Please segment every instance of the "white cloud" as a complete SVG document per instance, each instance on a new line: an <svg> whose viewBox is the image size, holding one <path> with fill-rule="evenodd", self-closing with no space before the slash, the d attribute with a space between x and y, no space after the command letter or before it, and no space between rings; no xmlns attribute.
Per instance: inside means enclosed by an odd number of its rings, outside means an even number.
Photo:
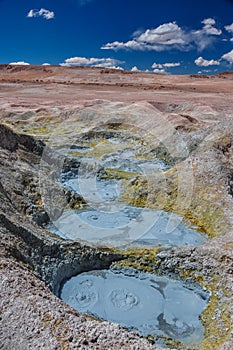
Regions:
<svg viewBox="0 0 233 350"><path fill-rule="evenodd" d="M172 49L177 49L182 51L186 51L191 48L196 47L200 50L204 49L212 43L215 37L221 35L222 31L215 27L215 20L211 18L207 18L202 21L203 27L198 30L189 30L181 28L176 22L171 22L162 24L157 27L152 29L148 29L144 31L136 31L133 35L133 39L125 42L114 41L106 44L101 47L101 49L109 50L109 49L113 50L126 49L146 51L147 50L162 51Z"/></svg>
<svg viewBox="0 0 233 350"><path fill-rule="evenodd" d="M199 73L197 74L206 74L211 73L218 72L218 69L205 69L197 72Z"/></svg>
<svg viewBox="0 0 233 350"><path fill-rule="evenodd" d="M39 11L35 10L32 9L28 12L27 17L31 18L37 16L35 14Z"/></svg>
<svg viewBox="0 0 233 350"><path fill-rule="evenodd" d="M139 42L146 42L147 44L156 45L154 44L161 45L173 45L177 44L180 45L185 44L185 41L184 34L181 28L174 22L173 23L169 22L171 23L166 23L161 25L155 29L147 30L138 37L137 40Z"/></svg>
<svg viewBox="0 0 233 350"><path fill-rule="evenodd" d="M19 61L17 62L12 62L8 64L10 65L31 65L28 63L23 61Z"/></svg>
<svg viewBox="0 0 233 350"><path fill-rule="evenodd" d="M169 22L171 23L166 23L159 26L153 29L148 29L143 32L135 32L133 40L128 41L124 42L115 41L102 46L102 49L114 49L112 50L125 49L139 50L143 51L146 50L163 51L172 48L185 48L188 44L185 32L174 22Z"/></svg>
<svg viewBox="0 0 233 350"><path fill-rule="evenodd" d="M171 68L180 66L180 62L175 62L173 63L153 63L152 68L160 68L158 69L167 68Z"/></svg>
<svg viewBox="0 0 233 350"><path fill-rule="evenodd" d="M226 31L230 32L228 33L233 33L233 23L224 27Z"/></svg>
<svg viewBox="0 0 233 350"><path fill-rule="evenodd" d="M51 64L47 63L43 63L42 66L49 66Z"/></svg>
<svg viewBox="0 0 233 350"><path fill-rule="evenodd" d="M222 31L221 30L214 27L214 26L216 23L216 21L212 18L208 18L206 19L205 19L201 22L204 24L203 31L204 31L208 34L213 35L221 35L222 33Z"/></svg>
<svg viewBox="0 0 233 350"><path fill-rule="evenodd" d="M124 63L123 61L115 60L117 59L107 58L96 58L76 57L72 57L67 59L66 58L65 62L60 64L60 65L65 66L84 66L99 67L110 68L119 69L123 69L117 65L119 65Z"/></svg>
<svg viewBox="0 0 233 350"><path fill-rule="evenodd" d="M221 58L228 61L230 64L233 64L233 50L231 50L231 51L223 55Z"/></svg>
<svg viewBox="0 0 233 350"><path fill-rule="evenodd" d="M233 35L233 23L224 27L226 31L232 35ZM232 42L233 42L233 37L229 40Z"/></svg>
<svg viewBox="0 0 233 350"><path fill-rule="evenodd" d="M210 59L212 60L207 60L202 57L198 57L194 62L197 66L206 67L216 65L220 65L220 62L218 60Z"/></svg>
<svg viewBox="0 0 233 350"><path fill-rule="evenodd" d="M205 69L207 70L198 71L198 75L199 74L209 73L213 71L211 70L209 70Z"/></svg>
<svg viewBox="0 0 233 350"><path fill-rule="evenodd" d="M208 18L204 19L201 23L202 23L207 26L211 25L209 26L211 26L215 24L217 22L212 18Z"/></svg>
<svg viewBox="0 0 233 350"><path fill-rule="evenodd" d="M191 31L190 36L195 44L196 48L197 46L198 51L201 51L212 44L213 44L214 40L216 40L216 37L221 35L222 31L214 26L216 22L213 18L207 18L202 21L203 27L200 29L195 31Z"/></svg>
<svg viewBox="0 0 233 350"><path fill-rule="evenodd" d="M170 62L168 63L153 63L153 65L151 67L153 68L153 72L159 74L168 74L168 71L167 73L166 68L172 68L180 66L181 63L179 62Z"/></svg>
<svg viewBox="0 0 233 350"><path fill-rule="evenodd" d="M27 17L29 18L38 17L42 17L48 20L51 19L52 19L56 16L55 15L53 11L46 10L48 9L41 8L40 10L32 9L28 12Z"/></svg>
<svg viewBox="0 0 233 350"><path fill-rule="evenodd" d="M123 49L142 50L144 50L145 46L145 44L144 43L140 43L135 40L131 40L129 41L124 43L124 42L115 41L111 43L107 43L107 44L101 47L101 49L110 49L114 50Z"/></svg>
<svg viewBox="0 0 233 350"><path fill-rule="evenodd" d="M131 71L134 72L140 72L140 70L136 67L138 66L133 66L135 67L132 67Z"/></svg>
<svg viewBox="0 0 233 350"><path fill-rule="evenodd" d="M166 74L168 73L164 70L166 69L154 69L153 72L157 74Z"/></svg>

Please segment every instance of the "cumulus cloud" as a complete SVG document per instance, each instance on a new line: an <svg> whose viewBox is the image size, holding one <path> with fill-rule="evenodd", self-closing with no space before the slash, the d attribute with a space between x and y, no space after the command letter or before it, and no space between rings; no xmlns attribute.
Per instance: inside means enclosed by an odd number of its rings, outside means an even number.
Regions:
<svg viewBox="0 0 233 350"><path fill-rule="evenodd" d="M233 23L224 27L226 31L232 35L233 35ZM232 42L233 42L233 37L229 40Z"/></svg>
<svg viewBox="0 0 233 350"><path fill-rule="evenodd" d="M101 47L101 49L109 49L114 50L125 49L140 50L144 50L144 45L139 43L135 40L131 40L129 41L124 43L124 42L115 41L111 43L107 43L107 44Z"/></svg>
<svg viewBox="0 0 233 350"><path fill-rule="evenodd" d="M166 69L157 69L157 68L153 70L154 73L159 74L166 74L168 73L164 70Z"/></svg>
<svg viewBox="0 0 233 350"><path fill-rule="evenodd" d="M162 51L167 49L176 47L179 48L187 46L187 40L185 32L174 22L169 22L171 23L166 23L161 25L156 28L152 29L148 29L142 33L138 32L134 33L135 37L131 40L126 42L121 42L117 41L110 43L105 44L107 45L102 46L102 49L111 49L116 50L120 49L145 50L149 50Z"/></svg>
<svg viewBox="0 0 233 350"><path fill-rule="evenodd" d="M212 60L207 60L200 56L201 57L199 57L193 62L198 66L206 67L216 65L220 65L220 62L218 60L210 59Z"/></svg>
<svg viewBox="0 0 233 350"><path fill-rule="evenodd" d="M214 35L221 35L222 33L222 31L221 30L216 28L215 26L216 22L213 18L206 18L208 19L204 19L202 22L204 25L202 30L206 32L207 34Z"/></svg>
<svg viewBox="0 0 233 350"><path fill-rule="evenodd" d="M23 61L19 61L17 62L12 62L8 64L10 65L31 65L28 63Z"/></svg>
<svg viewBox="0 0 233 350"><path fill-rule="evenodd" d="M230 32L228 33L233 33L233 23L224 27L226 31Z"/></svg>
<svg viewBox="0 0 233 350"><path fill-rule="evenodd" d="M171 68L180 66L181 63L180 62L176 62L172 63L173 62L169 63L153 63L152 68L157 68L161 69L166 68Z"/></svg>
<svg viewBox="0 0 233 350"><path fill-rule="evenodd" d="M207 18L203 20L202 23L206 26L210 26L215 25L216 21L212 18Z"/></svg>
<svg viewBox="0 0 233 350"><path fill-rule="evenodd" d="M227 61L231 64L233 64L233 50L231 50L231 51L223 55L221 58Z"/></svg>
<svg viewBox="0 0 233 350"><path fill-rule="evenodd" d="M221 35L222 31L215 27L215 20L211 18L207 18L202 21L203 25L201 29L197 30L189 30L181 28L176 22L171 22L162 24L155 28L144 31L136 31L133 35L133 39L125 42L115 41L106 44L101 47L101 49L109 50L107 49L115 50L124 49L139 50L143 51L147 50L162 51L172 49L177 49L183 51L188 50L191 48L196 47L200 50L202 50L212 43L215 37Z"/></svg>
<svg viewBox="0 0 233 350"><path fill-rule="evenodd" d="M122 61L120 61L116 59L108 58L95 58L77 57L73 57L66 59L65 62L60 64L60 65L65 66L81 66L100 67L108 68L123 69L117 65L119 65L125 63Z"/></svg>
<svg viewBox="0 0 233 350"><path fill-rule="evenodd" d="M135 67L132 67L131 71L134 72L140 72L140 70L136 67L138 66L133 66Z"/></svg>
<svg viewBox="0 0 233 350"><path fill-rule="evenodd" d="M42 66L49 66L51 64L47 63L43 63Z"/></svg>
<svg viewBox="0 0 233 350"><path fill-rule="evenodd" d="M53 19L55 17L55 13L52 11L46 10L48 9L41 8L40 10L34 9L32 9L28 12L27 17L29 18L38 17L42 17L46 19L46 20Z"/></svg>
<svg viewBox="0 0 233 350"><path fill-rule="evenodd" d="M145 42L148 44L166 45L185 44L185 41L184 34L181 28L174 22L173 23L169 23L163 24L154 29L149 29L144 32L137 37L137 41L140 42Z"/></svg>
<svg viewBox="0 0 233 350"><path fill-rule="evenodd" d="M207 18L202 21L203 27L200 29L191 31L190 35L191 39L195 44L195 45L199 51L203 51L208 46L212 45L215 39L222 34L221 30L216 28L215 26L216 22L213 18Z"/></svg>

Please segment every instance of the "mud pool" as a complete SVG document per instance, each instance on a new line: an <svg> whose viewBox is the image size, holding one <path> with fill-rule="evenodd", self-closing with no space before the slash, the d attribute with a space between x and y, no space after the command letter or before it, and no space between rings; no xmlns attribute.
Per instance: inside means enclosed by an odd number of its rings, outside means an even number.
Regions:
<svg viewBox="0 0 233 350"><path fill-rule="evenodd" d="M135 159L129 151L125 151L117 155L106 155L102 164L96 166L96 159L83 157L79 168L69 169L61 174L61 185L72 192L77 194L84 198L87 204L81 210L66 209L60 217L49 226L50 230L54 233L66 239L81 239L93 243L115 247L130 246L128 245L159 247L188 246L196 246L206 243L207 239L204 235L194 228L186 225L182 222L182 217L176 214L160 210L154 210L147 208L137 207L124 204L121 200L121 195L124 190L121 184L121 178L136 176L137 174L163 171L167 168L162 160ZM106 169L117 170L110 179L106 175Z"/></svg>
<svg viewBox="0 0 233 350"><path fill-rule="evenodd" d="M64 212L60 218L50 225L50 229L53 233L57 234L66 239L81 239L93 243L108 245L114 247L127 246L131 244L142 246L146 246L157 247L161 246L165 247L180 246L197 246L206 242L207 240L201 233L196 230L186 226L181 222L182 218L177 215L169 213L164 211L158 211L130 206L116 205L111 207L111 211L108 212L89 208L81 210L68 210Z"/></svg>
<svg viewBox="0 0 233 350"><path fill-rule="evenodd" d="M80 312L89 314L101 319L115 322L131 330L135 330L144 336L150 334L155 338L159 335L176 339L184 343L197 344L202 341L204 334L204 328L201 323L199 316L207 305L209 298L209 293L204 290L201 286L154 275L147 273L139 273L134 270L122 271L117 273L110 270L97 270L79 274L65 282L61 290L60 297L68 304L76 309Z"/></svg>

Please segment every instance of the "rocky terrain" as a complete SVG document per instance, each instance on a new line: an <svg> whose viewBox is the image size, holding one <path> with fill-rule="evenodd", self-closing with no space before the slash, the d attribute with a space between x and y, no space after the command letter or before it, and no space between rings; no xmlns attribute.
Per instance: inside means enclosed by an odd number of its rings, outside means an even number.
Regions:
<svg viewBox="0 0 233 350"><path fill-rule="evenodd" d="M230 350L233 346L232 314L233 304L233 216L232 212L233 196L233 72L228 72L213 76L177 76L136 73L101 68L16 66L2 65L0 69L0 184L1 284L1 349L157 349L161 346L172 349ZM114 270L129 268L199 284L210 293L210 301L200 317L204 330L204 337L200 343L185 344L170 336L153 337L150 333L144 338L136 332L130 332L116 324L78 313L59 298L61 285L69 278L82 272L110 268ZM121 189L118 202L122 205L179 214L186 226L194 225L208 239L206 243L197 246L153 247L132 245L129 249L124 250L108 245L106 241L97 244L81 238L69 239L53 233L49 226L70 210L79 210L91 206L98 209L103 203L96 202L85 189L90 189L92 178L119 182ZM61 174L74 173L78 170L85 188L82 194L61 185ZM137 166L134 170L109 166L109 159L117 156L124 157ZM153 167L159 159L164 168L155 171ZM94 159L99 168L87 162L89 158Z"/></svg>

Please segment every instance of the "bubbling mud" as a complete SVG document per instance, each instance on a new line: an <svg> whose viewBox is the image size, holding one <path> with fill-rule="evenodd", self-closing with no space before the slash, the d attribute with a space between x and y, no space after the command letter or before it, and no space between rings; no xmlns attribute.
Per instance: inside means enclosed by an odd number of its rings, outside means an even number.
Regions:
<svg viewBox="0 0 233 350"><path fill-rule="evenodd" d="M133 242L138 246L162 247L185 246L199 246L207 241L206 237L201 233L193 228L191 228L180 222L180 218L177 214L172 214L173 219L178 219L179 224L174 226L169 231L169 226L171 213L163 211L147 209L132 206L120 205L111 206L111 211L107 211L96 210L92 208L88 208L81 210L68 210L64 212L60 218L50 225L50 230L54 233L68 239L81 239L92 243L101 244L105 244L111 247L127 246Z"/></svg>
<svg viewBox="0 0 233 350"><path fill-rule="evenodd" d="M74 161L61 172L59 185L83 199L81 206L71 207L67 206L59 218L50 223L49 228L52 232L64 238L73 240L80 239L91 243L120 248L134 244L138 247L164 247L187 246L199 246L206 242L207 238L200 232L193 227L188 226L182 222L182 217L176 214L161 210L148 209L145 202L151 188L146 185L148 177L158 174L162 175L169 167L165 159L157 157L152 145L145 146L143 140L133 137L128 137L115 131L106 132L95 132L85 135L84 140L79 139L69 150ZM140 202L138 206L124 204L125 182L136 181L140 178L145 180L142 197L146 199L144 204ZM137 199L140 195L136 193L132 195Z"/></svg>
<svg viewBox="0 0 233 350"><path fill-rule="evenodd" d="M155 337L160 335L178 340L184 343L197 344L202 341L204 334L204 328L201 323L199 317L208 303L209 295L201 286L189 284L185 282L158 276L147 273L139 273L134 270L121 271L117 273L110 270L97 270L79 274L65 282L61 290L60 297L67 303L82 313L86 313L101 319L115 322L131 330L135 330L144 336L149 334Z"/></svg>

